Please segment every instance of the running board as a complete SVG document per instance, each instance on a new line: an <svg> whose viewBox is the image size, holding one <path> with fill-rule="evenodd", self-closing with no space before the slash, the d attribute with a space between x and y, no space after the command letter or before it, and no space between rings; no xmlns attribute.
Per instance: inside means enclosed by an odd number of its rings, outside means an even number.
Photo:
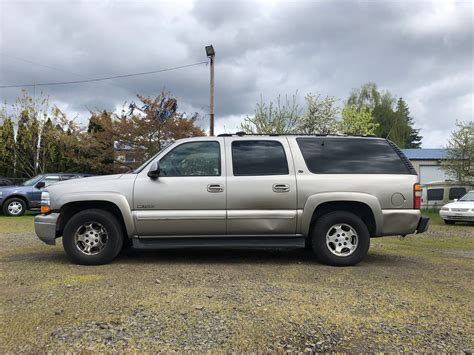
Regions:
<svg viewBox="0 0 474 355"><path fill-rule="evenodd" d="M244 249L291 248L305 248L305 237L279 238L266 237L264 238L234 238L230 237L216 238L187 238L173 237L171 238L141 238L133 239L133 247L137 249Z"/></svg>

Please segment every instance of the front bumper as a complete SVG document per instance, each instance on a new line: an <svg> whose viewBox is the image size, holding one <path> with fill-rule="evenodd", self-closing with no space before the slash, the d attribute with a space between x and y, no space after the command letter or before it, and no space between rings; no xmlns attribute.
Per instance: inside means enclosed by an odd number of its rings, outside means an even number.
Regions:
<svg viewBox="0 0 474 355"><path fill-rule="evenodd" d="M440 210L439 214L441 218L445 220L458 221L474 221L474 212L470 212L468 211L464 212L444 211Z"/></svg>
<svg viewBox="0 0 474 355"><path fill-rule="evenodd" d="M51 213L46 215L42 214L36 216L34 221L35 229L36 234L40 240L47 244L51 245L55 245L56 234L57 226L57 221L59 217L59 213Z"/></svg>

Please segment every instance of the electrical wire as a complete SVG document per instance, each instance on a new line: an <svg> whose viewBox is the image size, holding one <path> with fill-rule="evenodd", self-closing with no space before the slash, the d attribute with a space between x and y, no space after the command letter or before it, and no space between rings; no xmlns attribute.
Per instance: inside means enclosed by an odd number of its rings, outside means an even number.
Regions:
<svg viewBox="0 0 474 355"><path fill-rule="evenodd" d="M107 77L95 78L82 80L55 82L44 83L24 84L4 85L0 85L0 89L11 88L34 87L39 86L51 86L60 85L79 84L91 82L96 82L115 79L131 77L146 75L164 72L176 70L209 63L206 61L199 62L180 66L163 69L151 71L120 75L113 76Z"/></svg>

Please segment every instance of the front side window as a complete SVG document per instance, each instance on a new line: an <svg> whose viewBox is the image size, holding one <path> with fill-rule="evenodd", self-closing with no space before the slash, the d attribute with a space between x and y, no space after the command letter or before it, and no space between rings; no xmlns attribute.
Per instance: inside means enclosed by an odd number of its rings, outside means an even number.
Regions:
<svg viewBox="0 0 474 355"><path fill-rule="evenodd" d="M232 142L232 151L233 173L234 176L248 176L271 175L288 175L289 173L286 155L283 147L281 143L277 141L265 140L243 140Z"/></svg>
<svg viewBox="0 0 474 355"><path fill-rule="evenodd" d="M464 188L454 187L449 189L449 200L459 199L461 197L466 194L466 189Z"/></svg>
<svg viewBox="0 0 474 355"><path fill-rule="evenodd" d="M445 189L428 189L427 195L428 199L428 201L439 201L443 200L444 190Z"/></svg>
<svg viewBox="0 0 474 355"><path fill-rule="evenodd" d="M390 145L385 140L377 139L355 138L317 138L297 138L297 142L302 153L303 157L310 172L318 174L410 174L409 170L400 157Z"/></svg>
<svg viewBox="0 0 474 355"><path fill-rule="evenodd" d="M160 175L165 176L221 176L220 150L220 146L218 142L214 141L209 141L207 142L194 142L184 143L176 147L162 158L159 163L160 167Z"/></svg>
<svg viewBox="0 0 474 355"><path fill-rule="evenodd" d="M60 179L60 177L58 176L47 176L41 181L45 183L45 187L46 187L59 181Z"/></svg>

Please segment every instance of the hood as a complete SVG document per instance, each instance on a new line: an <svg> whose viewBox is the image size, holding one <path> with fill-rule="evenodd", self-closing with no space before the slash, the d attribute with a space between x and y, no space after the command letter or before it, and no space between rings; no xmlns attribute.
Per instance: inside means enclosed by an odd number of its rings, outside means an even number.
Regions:
<svg viewBox="0 0 474 355"><path fill-rule="evenodd" d="M34 187L32 186L13 185L9 185L11 186L0 186L0 191L5 192L5 191L12 192L18 191L19 192L25 191L29 191Z"/></svg>
<svg viewBox="0 0 474 355"><path fill-rule="evenodd" d="M459 201L455 202L449 203L443 206L443 207L450 208L465 208L474 209L474 202L466 201Z"/></svg>
<svg viewBox="0 0 474 355"><path fill-rule="evenodd" d="M68 180L59 182L56 183L51 185L50 187L57 186L72 185L85 184L95 183L105 181L116 180L121 178L124 174L116 174L112 175L105 175L99 176L85 177L73 179Z"/></svg>

